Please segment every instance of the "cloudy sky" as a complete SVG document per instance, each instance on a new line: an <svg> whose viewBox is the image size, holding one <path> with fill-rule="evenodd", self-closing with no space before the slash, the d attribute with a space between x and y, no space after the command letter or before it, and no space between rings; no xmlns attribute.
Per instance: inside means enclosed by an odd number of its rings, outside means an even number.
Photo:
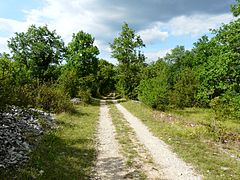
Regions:
<svg viewBox="0 0 240 180"><path fill-rule="evenodd" d="M184 45L187 49L191 49L193 43L204 34L210 35L209 29L218 27L223 23L227 23L233 19L230 10L230 4L234 4L235 0L2 0L0 3L0 52L9 52L6 43L8 39L14 35L14 32L21 32L26 31L31 24L42 25L47 24L51 30L56 29L57 32L64 40L66 44L71 40L72 34L82 30L91 34L95 37L96 43L101 52L100 57L108 60L116 64L117 61L111 58L111 52L109 45L121 30L121 26L123 22L127 22L131 28L135 29L136 33L141 36L146 46L143 50L149 62L165 55L171 49L179 45Z"/></svg>

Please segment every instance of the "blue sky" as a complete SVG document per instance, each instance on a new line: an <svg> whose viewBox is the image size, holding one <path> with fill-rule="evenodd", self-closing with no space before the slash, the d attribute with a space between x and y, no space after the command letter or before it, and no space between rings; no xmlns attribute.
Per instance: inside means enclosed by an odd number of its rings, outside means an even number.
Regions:
<svg viewBox="0 0 240 180"><path fill-rule="evenodd" d="M21 21L24 21L25 19L25 14L22 12L25 10L30 10L36 8L41 8L43 5L43 1L35 0L3 0L1 1L0 2L0 17L2 18L13 19Z"/></svg>
<svg viewBox="0 0 240 180"><path fill-rule="evenodd" d="M111 58L111 52L109 45L118 34L121 29L122 22L127 22L131 28L135 29L136 33L141 36L147 47L143 49L147 58L147 62L153 61L162 56L178 45L184 45L187 49L191 49L194 42L204 34L209 35L209 29L218 27L223 23L229 23L233 18L230 12L230 4L234 4L234 0L166 0L74 0L5 0L0 1L0 2L0 52L9 52L6 41L11 37L14 36L14 32L21 32L26 31L31 24L35 24L39 26L47 24L52 31L54 28L67 44L71 39L72 34L82 30L91 34L95 37L96 43L101 53L99 57L109 60L111 62L116 63L117 61Z"/></svg>

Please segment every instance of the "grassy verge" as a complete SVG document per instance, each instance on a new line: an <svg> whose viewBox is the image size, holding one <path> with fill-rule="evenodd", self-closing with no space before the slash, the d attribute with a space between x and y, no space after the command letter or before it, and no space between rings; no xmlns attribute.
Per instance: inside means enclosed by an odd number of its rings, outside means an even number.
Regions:
<svg viewBox="0 0 240 180"><path fill-rule="evenodd" d="M240 161L235 158L231 157L231 155L222 151L218 146L221 142L216 141L216 133L221 132L221 128L214 123L213 119L213 114L210 110L198 109L191 109L172 111L173 116L170 116L168 113L164 114L147 107L141 103L129 101L121 104L124 106L132 113L143 121L147 125L154 135L165 141L167 144L171 145L172 149L182 158L189 163L193 164L199 173L203 174L206 179L240 179ZM239 134L239 124L236 122L222 122L221 126L224 126L226 132L232 131L233 134ZM239 152L239 142L232 142L226 142L228 149L237 155ZM236 148L238 145L238 151Z"/></svg>
<svg viewBox="0 0 240 180"><path fill-rule="evenodd" d="M122 115L112 103L110 106L110 111L109 111L112 118L113 123L116 128L117 135L116 136L116 137L118 141L121 145L121 149L124 156L126 158L127 166L129 169L133 169L134 171L129 174L128 173L129 178L146 179L146 175L145 174L141 168L141 164L139 164L141 157L139 155L137 151L137 147L138 145L134 142L133 141L134 132L132 130L124 119Z"/></svg>
<svg viewBox="0 0 240 180"><path fill-rule="evenodd" d="M4 179L13 179L14 177L18 179L88 179L90 178L96 157L95 143L94 139L99 110L99 106L95 105L96 106L91 105L87 106L77 106L76 113L72 114L64 113L57 115L58 129L55 130L44 135L36 149L32 154L31 160L24 166L16 169L10 169L6 172L1 172L0 177Z"/></svg>

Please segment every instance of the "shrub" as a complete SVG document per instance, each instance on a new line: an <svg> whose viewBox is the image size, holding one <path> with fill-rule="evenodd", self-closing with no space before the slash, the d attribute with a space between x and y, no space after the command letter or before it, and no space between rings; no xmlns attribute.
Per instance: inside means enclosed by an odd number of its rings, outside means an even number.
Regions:
<svg viewBox="0 0 240 180"><path fill-rule="evenodd" d="M239 119L240 117L240 94L238 93L228 92L220 96L213 98L210 103L211 108L215 111L216 117L220 120L227 119L225 118L230 118Z"/></svg>
<svg viewBox="0 0 240 180"><path fill-rule="evenodd" d="M187 68L180 72L177 78L177 80L173 87L173 91L171 92L170 99L170 103L178 108L191 107L195 104L195 97L197 92L198 84L197 80L194 73L190 68Z"/></svg>
<svg viewBox="0 0 240 180"><path fill-rule="evenodd" d="M89 104L91 101L91 91L89 89L81 88L80 89L78 92L78 96L83 103Z"/></svg>
<svg viewBox="0 0 240 180"><path fill-rule="evenodd" d="M59 83L64 92L70 95L72 98L77 96L79 88L79 77L77 75L77 71L75 69L69 70L71 69L65 69L62 74L58 80Z"/></svg>
<svg viewBox="0 0 240 180"><path fill-rule="evenodd" d="M71 112L75 109L70 101L70 97L63 91L58 87L54 85L43 84L43 85L38 88L38 91L36 99L36 107L42 108L44 110L57 113L60 112L64 112L69 111Z"/></svg>
<svg viewBox="0 0 240 180"><path fill-rule="evenodd" d="M12 103L14 99L14 78L13 72L14 68L14 64L13 63L5 53L3 56L0 56L0 107L4 107L7 105L13 104Z"/></svg>
<svg viewBox="0 0 240 180"><path fill-rule="evenodd" d="M138 97L140 101L141 101L147 105L153 107L151 108L156 108L160 110L165 110L167 105L168 105L168 85L167 80L164 76L160 76L158 77L146 80L141 81L139 86L138 89Z"/></svg>
<svg viewBox="0 0 240 180"><path fill-rule="evenodd" d="M14 88L14 90L12 104L23 107L34 106L36 102L35 103L35 98L37 94L38 86L36 83L32 83L30 84L20 85L16 85Z"/></svg>

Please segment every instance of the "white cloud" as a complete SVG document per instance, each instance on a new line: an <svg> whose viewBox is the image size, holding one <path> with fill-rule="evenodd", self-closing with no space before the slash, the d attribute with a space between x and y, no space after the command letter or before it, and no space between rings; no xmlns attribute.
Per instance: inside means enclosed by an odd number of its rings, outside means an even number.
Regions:
<svg viewBox="0 0 240 180"><path fill-rule="evenodd" d="M167 23L165 25L170 31L171 35L177 36L186 35L190 35L197 36L203 33L205 33L209 31L209 29L213 29L218 27L223 23L227 23L233 20L233 16L230 14L224 14L220 15L214 15L216 16L208 15L200 15L186 16L182 16L176 17L172 19Z"/></svg>
<svg viewBox="0 0 240 180"><path fill-rule="evenodd" d="M7 46L7 42L8 38L0 37L0 53L4 52L9 53L9 51Z"/></svg>
<svg viewBox="0 0 240 180"><path fill-rule="evenodd" d="M171 51L171 49L160 49L162 50L155 51L151 51L145 52L145 56L147 57L147 62L150 62L155 61L159 58L161 58L165 56L165 55Z"/></svg>
<svg viewBox="0 0 240 180"><path fill-rule="evenodd" d="M120 24L124 21L134 23L129 25L137 30L137 34L140 34L146 45L155 43L162 42L170 36L193 35L198 35L207 32L209 28L214 28L220 25L220 23L228 23L232 18L231 14L213 15L199 15L179 16L179 13L166 10L169 16L164 23L161 20L161 13L166 11L158 11L160 10L152 5L159 5L159 8L164 6L161 5L162 1L141 1L144 5L148 6L149 11L141 12L138 5L134 4L134 1L116 1L112 2L104 0L44 0L45 3L43 7L39 9L33 9L29 11L23 11L26 15L25 21L16 21L16 20L0 18L0 32L7 32L9 37L0 37L0 51L6 50L6 39L13 35L14 32L20 32L25 31L32 24L41 25L48 24L49 28L52 30L56 29L57 33L62 36L62 37L66 43L70 41L72 37L72 34L82 30L91 34L96 38L96 43L101 52L106 58L110 59L110 51L109 44L120 29ZM166 54L168 50L152 51L146 49L146 56L153 60ZM149 13L151 9L156 10L151 13ZM142 12L139 14L134 14L134 13ZM127 5L131 3L131 7ZM147 15L152 14L151 17ZM136 15L142 15L140 17Z"/></svg>
<svg viewBox="0 0 240 180"><path fill-rule="evenodd" d="M0 18L0 22L1 26L0 27L0 31L4 32L13 33L17 31L24 31L26 28L26 22L23 22L15 20L10 19Z"/></svg>
<svg viewBox="0 0 240 180"><path fill-rule="evenodd" d="M160 27L160 23L157 24L150 28L139 31L138 33L141 37L145 43L150 43L150 44L161 41L165 40L168 36L168 32L164 31L161 31Z"/></svg>

